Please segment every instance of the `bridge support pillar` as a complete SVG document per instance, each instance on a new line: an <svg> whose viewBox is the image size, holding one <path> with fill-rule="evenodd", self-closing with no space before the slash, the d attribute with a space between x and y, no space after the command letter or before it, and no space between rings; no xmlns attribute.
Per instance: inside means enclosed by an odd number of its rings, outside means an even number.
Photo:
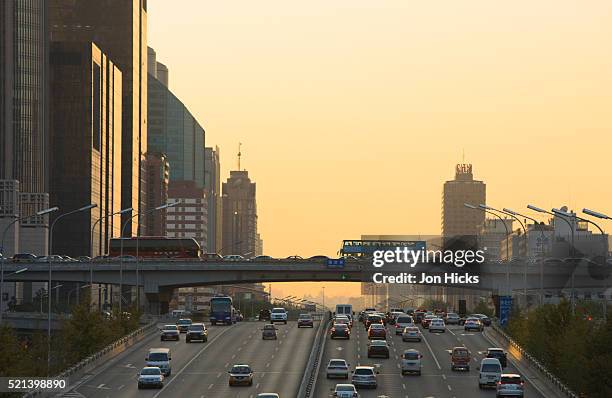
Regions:
<svg viewBox="0 0 612 398"><path fill-rule="evenodd" d="M145 302L143 303L144 311L149 314L154 315L161 315L169 313L169 303L171 299L172 293L172 289L161 289L157 292L145 292Z"/></svg>

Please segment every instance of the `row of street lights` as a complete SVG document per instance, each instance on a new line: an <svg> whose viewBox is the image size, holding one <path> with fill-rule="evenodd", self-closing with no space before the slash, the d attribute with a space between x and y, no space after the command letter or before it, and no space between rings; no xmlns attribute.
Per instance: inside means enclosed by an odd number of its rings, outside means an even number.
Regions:
<svg viewBox="0 0 612 398"><path fill-rule="evenodd" d="M534 222L535 227L541 224L535 219L507 208L500 210L484 204L475 205L464 202L464 206L471 209L483 211L500 219L506 230L506 254L508 258L507 264L506 281L508 292L510 292L510 282L509 239L510 233L504 220L499 214L503 214L511 217L515 219L520 223L524 233L525 247L527 249L527 231L525 226L518 217L523 217ZM570 255L571 259L575 257L575 221L570 220L580 220L594 225L601 232L603 247L603 260L605 265L607 254L605 238L605 234L602 228L597 224L591 220L576 215L563 210L554 208L549 211L539 207L529 204L527 208L536 212L551 215L560 219L567 223L570 229L571 236ZM601 219L612 220L612 218L602 213L590 209L584 208L582 213ZM572 271L571 284L571 303L572 311L575 311L575 275ZM525 263L524 268L524 286L523 293L526 298L527 294L527 272ZM541 290L540 295L543 295L542 279L543 277L541 264ZM544 237L543 228L539 228L543 239Z"/></svg>

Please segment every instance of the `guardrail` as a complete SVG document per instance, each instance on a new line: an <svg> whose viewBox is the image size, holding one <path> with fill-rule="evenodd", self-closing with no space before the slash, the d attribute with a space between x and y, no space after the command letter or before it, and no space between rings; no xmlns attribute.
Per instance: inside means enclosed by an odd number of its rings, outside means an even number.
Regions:
<svg viewBox="0 0 612 398"><path fill-rule="evenodd" d="M53 376L57 378L69 378L86 367L91 365L96 361L120 347L131 342L136 338L148 332L153 328L156 328L157 322L152 322L138 329L108 345L101 350L91 355L63 371L60 375ZM29 392L23 395L24 398L36 397L49 392L50 391L34 390L36 391ZM59 393L55 390L54 395Z"/></svg>
<svg viewBox="0 0 612 398"><path fill-rule="evenodd" d="M313 345L300 386L297 396L299 398L309 398L313 396L320 362L322 356L326 333L325 332L330 319L327 312L322 314L322 315L313 344Z"/></svg>
<svg viewBox="0 0 612 398"><path fill-rule="evenodd" d="M496 323L492 322L491 327L501 336L525 358L526 358L530 365L537 369L541 373L557 388L568 397L573 398L579 398L581 397L568 387L558 378L554 375L539 361L528 352L510 336L499 326Z"/></svg>

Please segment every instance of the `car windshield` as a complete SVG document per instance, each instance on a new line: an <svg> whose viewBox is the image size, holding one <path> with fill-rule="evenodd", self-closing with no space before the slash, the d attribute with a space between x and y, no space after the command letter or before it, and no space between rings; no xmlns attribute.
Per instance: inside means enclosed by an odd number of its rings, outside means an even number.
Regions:
<svg viewBox="0 0 612 398"><path fill-rule="evenodd" d="M240 374L247 374L251 372L250 367L246 366L235 366L231 368L231 373Z"/></svg>
<svg viewBox="0 0 612 398"><path fill-rule="evenodd" d="M498 364L494 364L488 363L490 364L483 364L481 368L481 372L486 372L501 373L501 369L499 365Z"/></svg>
<svg viewBox="0 0 612 398"><path fill-rule="evenodd" d="M371 344L371 346L385 346L386 348L387 344L386 341L372 341Z"/></svg>
<svg viewBox="0 0 612 398"><path fill-rule="evenodd" d="M165 325L164 328L164 330L176 331L177 330L177 326L175 325Z"/></svg>
<svg viewBox="0 0 612 398"><path fill-rule="evenodd" d="M200 325L202 324L198 325L190 325L188 329L190 331L203 331L204 329L204 325Z"/></svg>
<svg viewBox="0 0 612 398"><path fill-rule="evenodd" d="M494 350L496 351L489 351L488 355L494 357L501 357L505 354L501 351L500 351Z"/></svg>
<svg viewBox="0 0 612 398"><path fill-rule="evenodd" d="M364 368L359 368L355 370L355 374L358 375L371 375L373 374L373 370L372 369Z"/></svg>
<svg viewBox="0 0 612 398"><path fill-rule="evenodd" d="M454 313L448 313L447 316L447 318L458 318L458 315Z"/></svg>
<svg viewBox="0 0 612 398"><path fill-rule="evenodd" d="M300 314L299 317L299 319L311 319L311 316L307 314Z"/></svg>
<svg viewBox="0 0 612 398"><path fill-rule="evenodd" d="M408 317L398 317L396 322L399 323L412 323L412 318Z"/></svg>
<svg viewBox="0 0 612 398"><path fill-rule="evenodd" d="M347 329L347 325L343 324L335 324L334 326L336 330L340 330Z"/></svg>
<svg viewBox="0 0 612 398"><path fill-rule="evenodd" d="M264 328L266 330L275 330L275 326L273 325L265 325Z"/></svg>
<svg viewBox="0 0 612 398"><path fill-rule="evenodd" d="M330 367L346 367L346 362L342 360L331 360L329 364Z"/></svg>
<svg viewBox="0 0 612 398"><path fill-rule="evenodd" d="M466 357L469 355L467 350L461 349L457 349L453 351L453 356L458 357Z"/></svg>
<svg viewBox="0 0 612 398"><path fill-rule="evenodd" d="M160 361L167 361L168 359L168 355L165 353L150 353L148 359L150 361L155 361L153 362Z"/></svg>
<svg viewBox="0 0 612 398"><path fill-rule="evenodd" d="M272 308L272 313L285 313L285 310L282 308L274 308L273 310Z"/></svg>
<svg viewBox="0 0 612 398"><path fill-rule="evenodd" d="M520 376L516 375L518 376L502 376L501 379L501 383L504 384L521 384L522 381Z"/></svg>
<svg viewBox="0 0 612 398"><path fill-rule="evenodd" d="M337 385L335 391L338 392L355 392L355 388L351 385Z"/></svg>
<svg viewBox="0 0 612 398"><path fill-rule="evenodd" d="M141 375L160 375L161 373L160 369L158 368L146 368L141 371Z"/></svg>
<svg viewBox="0 0 612 398"><path fill-rule="evenodd" d="M193 322L189 319L180 319L178 322L179 325L189 325Z"/></svg>
<svg viewBox="0 0 612 398"><path fill-rule="evenodd" d="M407 327L406 329L405 327L405 332L418 332L419 330L418 328L414 327Z"/></svg>
<svg viewBox="0 0 612 398"><path fill-rule="evenodd" d="M404 353L404 359L409 360L415 360L419 359L419 353L415 352L408 352Z"/></svg>
<svg viewBox="0 0 612 398"><path fill-rule="evenodd" d="M384 329L384 326L380 324L374 324L369 327L373 330L380 329L380 330Z"/></svg>

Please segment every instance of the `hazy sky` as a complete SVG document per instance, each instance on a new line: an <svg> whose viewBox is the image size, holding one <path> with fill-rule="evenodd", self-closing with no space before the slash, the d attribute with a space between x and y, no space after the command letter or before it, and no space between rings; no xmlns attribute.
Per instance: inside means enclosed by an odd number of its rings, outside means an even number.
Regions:
<svg viewBox="0 0 612 398"><path fill-rule="evenodd" d="M243 165L257 184L259 229L263 237L265 253L273 256L335 254L343 239L358 238L363 234L439 234L442 183L453 176L454 165L459 162L465 149L466 161L474 164L475 177L486 182L489 205L522 209L529 203L548 208L564 205L577 209L588 207L612 213L611 163L612 149L612 3L608 0L563 0L467 1L351 0L267 1L149 0L149 43L170 70L170 87L207 129L206 146L220 145L224 180L235 167L238 142L243 142Z"/></svg>

